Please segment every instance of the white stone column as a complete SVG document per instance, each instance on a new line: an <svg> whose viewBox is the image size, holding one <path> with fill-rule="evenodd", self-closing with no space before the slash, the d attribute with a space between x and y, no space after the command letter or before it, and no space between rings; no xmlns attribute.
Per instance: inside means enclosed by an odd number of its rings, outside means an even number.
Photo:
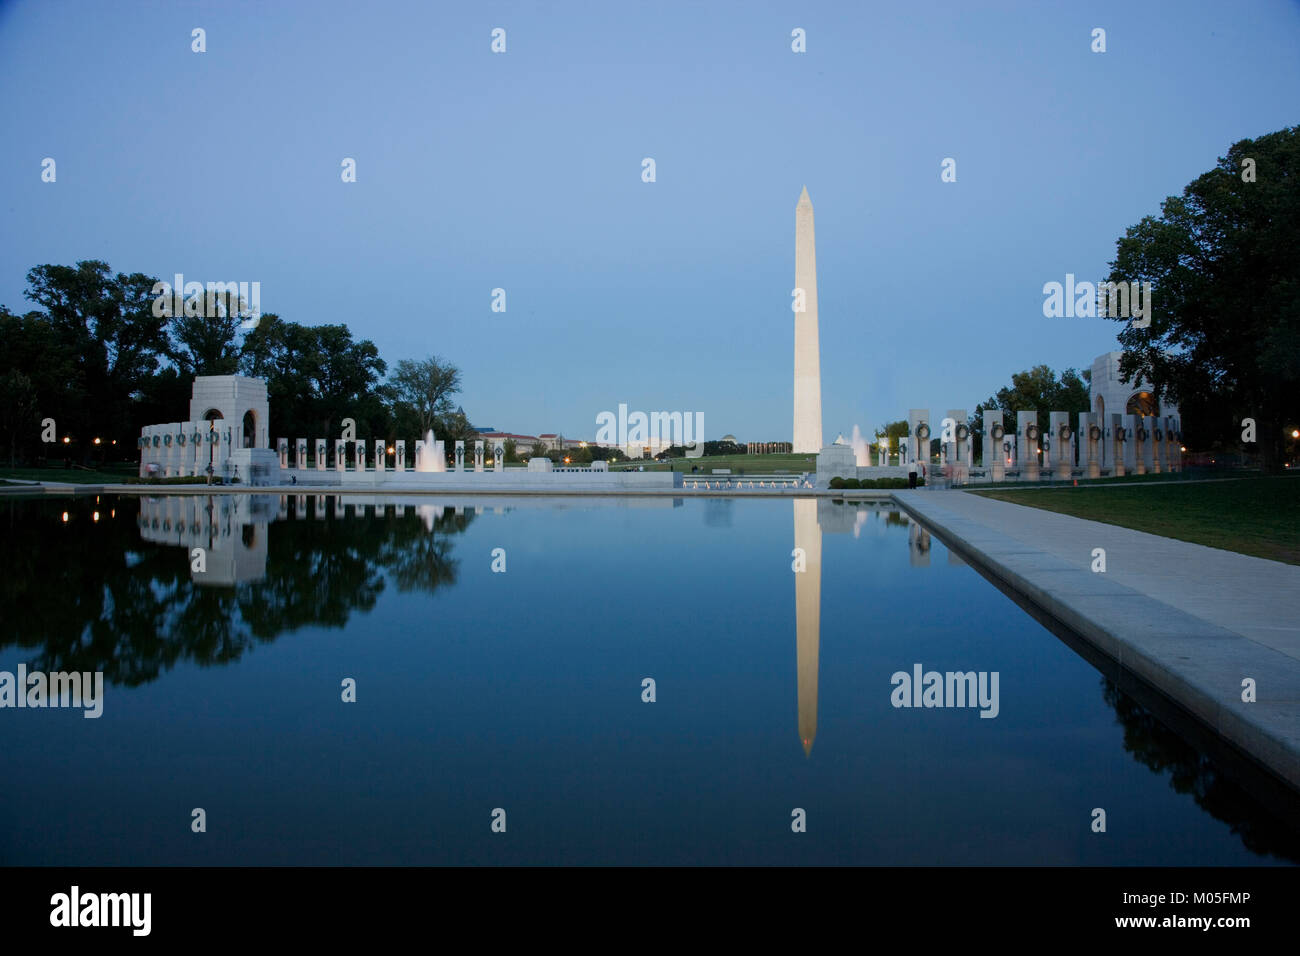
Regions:
<svg viewBox="0 0 1300 956"><path fill-rule="evenodd" d="M1129 440L1126 416L1116 413L1110 413L1109 435L1112 451L1112 477L1122 477L1126 475L1129 450Z"/></svg>
<svg viewBox="0 0 1300 956"><path fill-rule="evenodd" d="M385 442L381 439L374 440L375 470L377 476L386 470L386 453Z"/></svg>
<svg viewBox="0 0 1300 956"><path fill-rule="evenodd" d="M1070 480L1073 469L1073 432L1069 423L1069 412L1049 412L1049 422L1055 477L1061 480Z"/></svg>
<svg viewBox="0 0 1300 956"><path fill-rule="evenodd" d="M277 441L277 450L279 457L280 467L282 470L288 468L288 438L279 438Z"/></svg>
<svg viewBox="0 0 1300 956"><path fill-rule="evenodd" d="M454 471L459 472L464 471L465 457L465 442L462 440L457 440L455 444L455 464Z"/></svg>
<svg viewBox="0 0 1300 956"><path fill-rule="evenodd" d="M395 470L399 472L406 472L405 447L405 440L397 440L395 443Z"/></svg>
<svg viewBox="0 0 1300 956"><path fill-rule="evenodd" d="M1137 468L1139 459L1137 452L1137 421L1136 416L1127 413L1120 416L1123 428L1124 443L1123 445L1125 473L1130 474L1138 474Z"/></svg>
<svg viewBox="0 0 1300 956"><path fill-rule="evenodd" d="M484 470L484 442L481 440L475 440L473 449L474 459L474 471L481 474Z"/></svg>
<svg viewBox="0 0 1300 956"><path fill-rule="evenodd" d="M1006 463L1006 451L1003 447L1006 439L1003 410L999 408L987 408L983 410L984 433L982 451L982 463L988 473L990 480L999 483L1005 479Z"/></svg>
<svg viewBox="0 0 1300 956"><path fill-rule="evenodd" d="M494 471L503 473L504 467L505 447L502 441L498 440L494 442L493 451L493 463Z"/></svg>
<svg viewBox="0 0 1300 956"><path fill-rule="evenodd" d="M1035 481L1039 479L1039 467L1038 451L1040 438L1038 424L1037 410L1023 410L1017 412L1017 436L1019 451L1020 476L1022 480Z"/></svg>

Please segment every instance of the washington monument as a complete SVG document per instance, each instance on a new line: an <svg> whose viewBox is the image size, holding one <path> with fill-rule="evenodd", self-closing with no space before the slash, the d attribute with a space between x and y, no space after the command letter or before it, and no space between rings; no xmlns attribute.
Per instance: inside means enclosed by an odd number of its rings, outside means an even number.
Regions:
<svg viewBox="0 0 1300 956"><path fill-rule="evenodd" d="M793 452L818 453L822 447L822 433L817 290L813 207L805 186L796 207L796 273L793 306L795 311Z"/></svg>

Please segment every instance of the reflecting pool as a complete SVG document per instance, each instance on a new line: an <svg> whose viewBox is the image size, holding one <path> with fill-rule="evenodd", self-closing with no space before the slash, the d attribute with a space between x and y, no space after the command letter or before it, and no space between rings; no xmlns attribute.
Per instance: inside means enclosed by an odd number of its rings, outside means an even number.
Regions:
<svg viewBox="0 0 1300 956"><path fill-rule="evenodd" d="M1300 818L1295 795L1244 768L1157 699L1030 614L892 506L796 499L213 496L6 499L0 503L6 569L0 580L0 673L102 672L102 716L88 720L77 707L0 707L5 783L0 789L0 863L11 865L180 865L564 863L1157 865L1293 863L1300 859ZM1106 832L1094 832L1095 809L1105 810Z"/></svg>

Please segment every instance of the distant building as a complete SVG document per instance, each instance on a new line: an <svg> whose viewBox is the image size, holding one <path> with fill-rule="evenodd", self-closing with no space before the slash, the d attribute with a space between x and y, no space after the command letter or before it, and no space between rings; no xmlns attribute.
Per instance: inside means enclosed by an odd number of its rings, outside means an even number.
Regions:
<svg viewBox="0 0 1300 956"><path fill-rule="evenodd" d="M750 442L746 444L747 454L754 455L779 454L792 454L793 446L792 442Z"/></svg>

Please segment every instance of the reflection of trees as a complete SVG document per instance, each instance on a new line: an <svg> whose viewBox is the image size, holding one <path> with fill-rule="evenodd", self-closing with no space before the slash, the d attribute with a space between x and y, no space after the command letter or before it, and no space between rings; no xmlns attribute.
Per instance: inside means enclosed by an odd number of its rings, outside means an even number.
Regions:
<svg viewBox="0 0 1300 956"><path fill-rule="evenodd" d="M1255 853L1300 862L1300 833L1253 799L1234 782L1219 771L1211 760L1171 730L1108 679L1103 678L1104 699L1115 711L1124 729L1124 748L1137 760L1158 774L1169 774L1171 787L1178 793L1191 795L1198 805L1216 819L1228 824L1232 832L1240 837L1245 847Z"/></svg>
<svg viewBox="0 0 1300 956"><path fill-rule="evenodd" d="M430 591L455 584L457 569L449 536L464 531L474 516L442 511L431 534L418 514L278 522L268 530L266 576L227 587L201 586L191 579L188 548L142 541L136 529L139 500L124 497L105 504L9 500L0 516L8 553L25 559L12 561L0 577L0 650L12 646L34 650L31 667L44 671L102 671L109 683L133 686L149 682L181 660L208 667L237 660L252 647L304 626L344 627L354 611L370 611L390 576L399 589Z"/></svg>
<svg viewBox="0 0 1300 956"><path fill-rule="evenodd" d="M432 534L428 531L421 520L403 521L384 539L377 556L377 561L388 573L400 591L422 590L431 592L443 586L455 584L458 563L450 557L452 549L448 534L459 534L468 527L472 514L457 514L451 509L444 509L434 518Z"/></svg>

